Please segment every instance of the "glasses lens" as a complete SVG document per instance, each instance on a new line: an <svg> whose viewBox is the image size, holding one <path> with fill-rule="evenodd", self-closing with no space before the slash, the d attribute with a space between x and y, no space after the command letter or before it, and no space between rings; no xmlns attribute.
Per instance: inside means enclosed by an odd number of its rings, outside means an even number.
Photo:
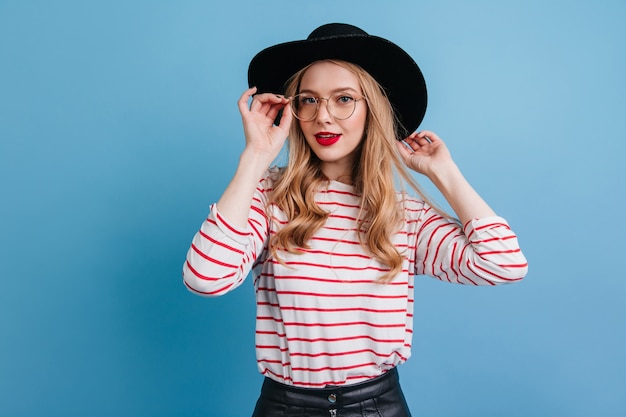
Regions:
<svg viewBox="0 0 626 417"><path fill-rule="evenodd" d="M339 92L327 99L323 98L318 98L308 94L301 94L294 96L292 103L292 111L296 118L305 121L311 121L316 117L321 100L327 100L327 108L332 117L341 120L349 118L355 111L357 100L350 94L343 92Z"/></svg>
<svg viewBox="0 0 626 417"><path fill-rule="evenodd" d="M292 105L293 112L296 117L301 120L307 121L311 120L315 117L317 113L318 99L310 95L305 94L295 95Z"/></svg>
<svg viewBox="0 0 626 417"><path fill-rule="evenodd" d="M337 119L343 120L349 118L353 113L355 109L356 105L356 101L354 97L347 93L343 92L340 92L333 95L329 100L328 104L330 113Z"/></svg>

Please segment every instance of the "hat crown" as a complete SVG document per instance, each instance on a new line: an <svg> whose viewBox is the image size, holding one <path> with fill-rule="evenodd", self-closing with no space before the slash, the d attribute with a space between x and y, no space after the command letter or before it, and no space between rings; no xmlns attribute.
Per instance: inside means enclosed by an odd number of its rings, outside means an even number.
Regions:
<svg viewBox="0 0 626 417"><path fill-rule="evenodd" d="M347 24L341 23L329 23L321 26L315 29L307 38L307 40L314 40L319 39L339 37L346 36L369 36L366 32L359 28L355 26Z"/></svg>
<svg viewBox="0 0 626 417"><path fill-rule="evenodd" d="M269 47L256 54L250 63L248 70L248 83L250 87L256 86L259 93L285 94L286 82L293 79L294 74L316 61L334 59L356 64L374 78L384 90L398 120L397 137L402 138L417 129L423 119L427 105L427 92L423 74L413 59L401 48L387 39L372 35L353 25L342 23L329 23L318 27L310 33L306 40L291 41Z"/></svg>

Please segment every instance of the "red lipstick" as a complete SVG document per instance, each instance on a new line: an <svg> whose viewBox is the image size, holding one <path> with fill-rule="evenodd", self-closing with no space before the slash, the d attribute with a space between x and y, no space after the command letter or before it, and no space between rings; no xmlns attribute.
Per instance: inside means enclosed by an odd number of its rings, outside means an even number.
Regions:
<svg viewBox="0 0 626 417"><path fill-rule="evenodd" d="M329 132L319 132L314 135L318 143L323 146L328 146L332 145L337 142L340 138L341 134Z"/></svg>

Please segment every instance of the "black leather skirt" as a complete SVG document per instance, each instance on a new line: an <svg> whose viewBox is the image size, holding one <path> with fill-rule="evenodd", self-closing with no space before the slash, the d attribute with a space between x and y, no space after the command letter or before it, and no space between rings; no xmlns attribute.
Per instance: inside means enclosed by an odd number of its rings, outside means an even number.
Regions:
<svg viewBox="0 0 626 417"><path fill-rule="evenodd" d="M397 369L395 368L380 376L365 382L344 386L330 386L318 389L302 388L282 384L268 378L264 380L260 396L257 402L253 417L399 417L411 417L410 412L400 386Z"/></svg>

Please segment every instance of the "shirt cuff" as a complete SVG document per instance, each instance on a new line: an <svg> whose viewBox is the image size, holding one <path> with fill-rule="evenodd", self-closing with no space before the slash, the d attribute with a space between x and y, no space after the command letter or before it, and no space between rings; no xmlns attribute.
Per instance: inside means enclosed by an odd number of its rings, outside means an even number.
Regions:
<svg viewBox="0 0 626 417"><path fill-rule="evenodd" d="M242 228L236 227L230 224L226 218L221 214L217 208L216 204L212 204L210 211L209 218L213 220L220 231L227 237L242 245L248 245L251 232L248 228Z"/></svg>
<svg viewBox="0 0 626 417"><path fill-rule="evenodd" d="M510 227L508 223L504 218L497 216L488 216L490 217L479 218L475 218L469 221L463 226L463 230L468 239L472 239L476 238L482 234L495 229L498 229L510 231Z"/></svg>

